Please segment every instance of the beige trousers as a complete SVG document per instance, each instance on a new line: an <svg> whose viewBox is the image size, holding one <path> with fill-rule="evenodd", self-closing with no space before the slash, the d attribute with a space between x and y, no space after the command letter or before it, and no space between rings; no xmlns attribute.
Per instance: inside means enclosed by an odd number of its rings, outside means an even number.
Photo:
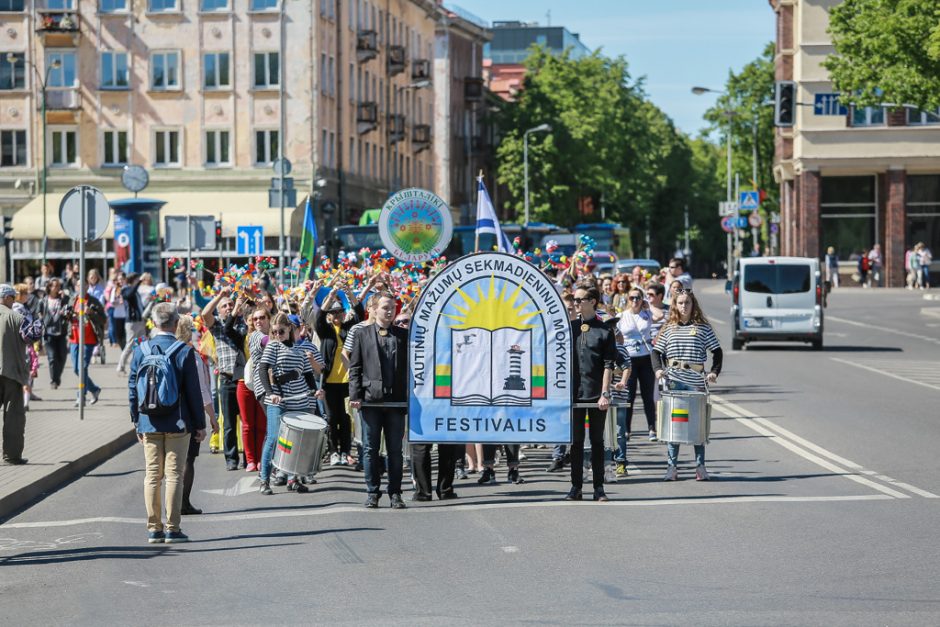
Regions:
<svg viewBox="0 0 940 627"><path fill-rule="evenodd" d="M145 473L144 485L145 501L148 518L148 531L164 531L164 525L162 521L161 482L166 478L166 531L180 531L182 496L182 476L191 435L187 432L181 433L144 433Z"/></svg>

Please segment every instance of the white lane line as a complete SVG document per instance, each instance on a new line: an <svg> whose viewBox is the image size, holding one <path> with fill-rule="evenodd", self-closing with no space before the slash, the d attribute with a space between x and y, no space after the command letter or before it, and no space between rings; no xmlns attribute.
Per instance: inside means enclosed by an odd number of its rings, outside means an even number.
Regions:
<svg viewBox="0 0 940 627"><path fill-rule="evenodd" d="M727 325L728 323L727 321L717 318L710 318L708 322L715 323L722 325Z"/></svg>
<svg viewBox="0 0 940 627"><path fill-rule="evenodd" d="M911 498L910 496L882 485L864 477L860 476L817 455L808 451L761 424L756 422L757 417L740 407L713 394L712 399L719 403L718 408L740 423L765 436L787 449L835 474L881 492L894 498L903 499ZM862 469L856 463L857 468Z"/></svg>
<svg viewBox="0 0 940 627"><path fill-rule="evenodd" d="M900 376L882 369L875 368L839 358L832 357L830 359L836 362L862 369L878 374L895 379L913 384L922 386L933 390L940 391L940 386L938 386L909 378Z"/></svg>
<svg viewBox="0 0 940 627"><path fill-rule="evenodd" d="M691 506L721 504L760 503L807 503L894 500L890 496L879 494L832 496L741 496L636 500L618 500L615 494L607 494L613 497L611 501L600 505L590 502L549 501L490 503L416 507L395 511L386 508L366 513L361 506L342 506L306 511L291 510L268 512L254 512L242 514L213 515L209 513L187 521L187 525L197 526L204 523L233 522L280 518L313 517L337 514L356 514L370 516L390 515L394 516L421 515L429 513L451 513L465 511L568 507L628 507ZM0 524L0 530L74 526L106 523L146 525L146 518L99 517L68 520ZM559 492L560 500L564 493Z"/></svg>
<svg viewBox="0 0 940 627"><path fill-rule="evenodd" d="M836 322L893 334L912 338L937 344L940 344L940 338L926 336L895 329L860 322L829 315L825 316L826 321Z"/></svg>

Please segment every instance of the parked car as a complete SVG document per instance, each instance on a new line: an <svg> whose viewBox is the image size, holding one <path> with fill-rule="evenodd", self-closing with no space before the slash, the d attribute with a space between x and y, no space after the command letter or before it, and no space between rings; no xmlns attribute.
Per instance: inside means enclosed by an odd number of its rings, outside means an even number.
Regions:
<svg viewBox="0 0 940 627"><path fill-rule="evenodd" d="M592 260L588 262L588 269L593 273L597 275L606 273L613 274L618 260L617 255L610 251L595 251L592 256Z"/></svg>
<svg viewBox="0 0 940 627"><path fill-rule="evenodd" d="M635 266L639 266L648 273L654 276L659 273L661 266L657 260L651 259L620 259L616 265L616 274L630 274Z"/></svg>
<svg viewBox="0 0 940 627"><path fill-rule="evenodd" d="M742 350L746 343L757 341L808 341L815 350L822 350L824 323L823 280L818 259L797 257L760 257L738 259L731 283L732 301L732 349Z"/></svg>

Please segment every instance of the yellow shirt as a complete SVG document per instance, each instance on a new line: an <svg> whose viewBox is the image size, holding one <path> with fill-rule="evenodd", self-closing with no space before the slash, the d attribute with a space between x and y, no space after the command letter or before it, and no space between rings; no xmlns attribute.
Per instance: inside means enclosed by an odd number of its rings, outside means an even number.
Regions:
<svg viewBox="0 0 940 627"><path fill-rule="evenodd" d="M348 371L342 359L342 342L339 340L341 327L334 324L334 329L336 333L337 341L337 345L332 364L331 369L326 380L326 383L348 384L349 380L348 375Z"/></svg>

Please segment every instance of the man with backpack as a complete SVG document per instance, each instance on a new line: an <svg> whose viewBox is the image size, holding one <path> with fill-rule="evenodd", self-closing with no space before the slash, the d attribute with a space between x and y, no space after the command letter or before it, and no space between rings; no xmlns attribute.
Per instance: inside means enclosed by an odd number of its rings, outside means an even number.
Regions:
<svg viewBox="0 0 940 627"><path fill-rule="evenodd" d="M205 438L205 418L195 355L192 348L177 340L175 334L179 319L176 305L172 303L159 303L152 308L151 315L155 329L153 338L143 342L135 348L128 377L131 418L136 427L138 440L143 444L145 455L145 500L148 517L148 543L170 543L185 542L189 539L180 529L183 489L183 473L192 432L199 443ZM163 524L161 506L161 482L166 478L165 506L167 522Z"/></svg>

